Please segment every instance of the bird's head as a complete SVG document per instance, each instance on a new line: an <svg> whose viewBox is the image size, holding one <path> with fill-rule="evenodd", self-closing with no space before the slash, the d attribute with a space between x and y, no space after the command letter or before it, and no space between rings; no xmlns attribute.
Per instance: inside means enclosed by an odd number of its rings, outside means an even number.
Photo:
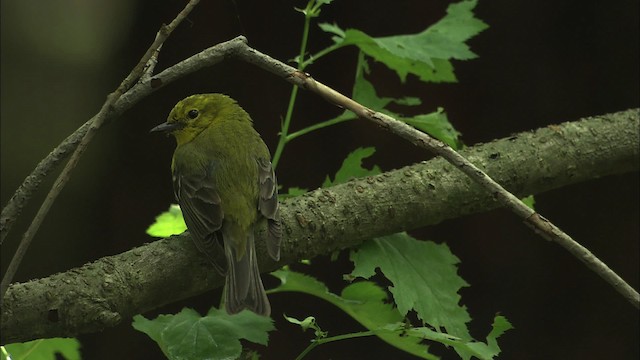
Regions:
<svg viewBox="0 0 640 360"><path fill-rule="evenodd" d="M222 94L199 94L190 96L177 103L170 113L166 122L159 125L150 130L152 132L163 132L173 135L176 139L178 145L182 145L191 141L205 129L216 122L238 118L237 116L228 116L243 111L239 105L231 98Z"/></svg>

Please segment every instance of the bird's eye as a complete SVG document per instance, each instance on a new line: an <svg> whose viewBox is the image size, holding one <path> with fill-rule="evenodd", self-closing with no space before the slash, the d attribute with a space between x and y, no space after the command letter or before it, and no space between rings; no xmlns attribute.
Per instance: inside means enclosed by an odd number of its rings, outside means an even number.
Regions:
<svg viewBox="0 0 640 360"><path fill-rule="evenodd" d="M187 114L190 119L194 119L198 117L199 113L198 110L194 109L191 109Z"/></svg>

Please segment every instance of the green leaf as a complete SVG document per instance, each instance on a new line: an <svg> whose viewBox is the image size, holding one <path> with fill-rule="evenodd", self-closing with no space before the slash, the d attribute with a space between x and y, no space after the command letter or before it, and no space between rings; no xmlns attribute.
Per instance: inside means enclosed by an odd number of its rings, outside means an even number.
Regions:
<svg viewBox="0 0 640 360"><path fill-rule="evenodd" d="M388 97L379 97L376 92L375 87L368 80L361 76L357 76L355 81L352 96L353 100L374 110L379 111L385 109L387 105L394 101L395 99Z"/></svg>
<svg viewBox="0 0 640 360"><path fill-rule="evenodd" d="M381 169L376 165L370 169L362 168L362 160L372 156L375 152L375 147L368 147L366 148L359 148L350 153L343 162L341 167L336 174L333 181L327 176L323 185L323 187L327 187L346 182L352 178L356 178L375 175L381 173Z"/></svg>
<svg viewBox="0 0 640 360"><path fill-rule="evenodd" d="M404 318L393 305L389 303L387 293L377 285L368 281L363 281L352 284L343 289L341 296L331 293L323 283L309 276L285 269L280 269L270 274L280 279L281 285L268 291L270 293L285 292L289 291L305 293L326 300L339 308L367 328L373 330L379 330L390 324L401 323ZM402 350L425 359L438 359L433 355L428 353L428 346L422 343L422 339L415 337L406 337L400 332L376 331L376 335L384 341Z"/></svg>
<svg viewBox="0 0 640 360"><path fill-rule="evenodd" d="M441 20L419 33L415 34L374 38L359 30L353 29L342 30L337 25L325 26L323 30L335 34L333 40L340 46L354 45L360 48L364 53L387 66L396 72L401 80L405 82L407 74L413 74L419 77L422 81L443 82L452 82L456 81L452 66L449 59L468 60L476 57L465 42L488 27L485 23L474 17L472 10L476 7L477 0L468 0L452 4L447 9L447 14Z"/></svg>
<svg viewBox="0 0 640 360"><path fill-rule="evenodd" d="M402 37L397 40L390 38L374 38L359 30L351 29L345 31L344 45L356 45L360 50L377 61L384 63L388 67L396 72L401 81L405 82L407 74L414 74L421 80L427 82L455 82L456 80L451 63L447 60L430 58L421 59L413 57L409 58L395 54L387 49L390 43L396 42L396 49L406 46L415 46L413 45L404 45L400 43ZM415 37L419 35L404 35L407 37Z"/></svg>
<svg viewBox="0 0 640 360"><path fill-rule="evenodd" d="M299 320L295 318L284 315L284 318L291 323L298 325L305 331L309 329L313 329L315 334L316 339L322 338L326 337L328 333L322 330L317 323L314 316L309 316L303 320Z"/></svg>
<svg viewBox="0 0 640 360"><path fill-rule="evenodd" d="M405 233L400 233L375 239L365 243L359 249L350 253L356 269L350 275L370 278L378 267L393 284L389 289L393 295L400 314L405 315L410 310L415 310L419 318L433 328L412 328L406 331L409 336L416 336L435 341L454 347L455 351L464 359L469 359L474 356L480 359L491 359L501 352L496 339L512 326L503 316L497 316L494 321L492 330L487 337L487 343L479 342L472 339L466 325L471 320L465 307L459 305L460 297L458 293L460 288L468 285L457 273L456 264L460 262L450 251L445 244L440 245L432 242L416 240ZM445 329L446 333L441 332L441 328Z"/></svg>
<svg viewBox="0 0 640 360"><path fill-rule="evenodd" d="M438 108L437 111L427 114L423 114L410 117L401 117L398 119L446 143L454 149L460 149L461 145L459 138L461 134L451 125L443 108Z"/></svg>
<svg viewBox="0 0 640 360"><path fill-rule="evenodd" d="M417 98L408 97L397 99L385 97L378 97L374 86L363 76L366 71L366 61L361 52L358 63L355 82L352 95L354 100L374 110L385 113L414 127L446 143L454 149L460 149L462 144L459 139L460 133L451 125L443 108L439 107L435 112L407 117L393 113L385 108L390 103L394 103L409 106L421 105L421 100Z"/></svg>
<svg viewBox="0 0 640 360"><path fill-rule="evenodd" d="M312 329L316 330L320 329L317 325L314 317L312 316L307 317L303 320L299 320L295 318L284 315L284 318L289 322L298 325L304 330Z"/></svg>
<svg viewBox="0 0 640 360"><path fill-rule="evenodd" d="M331 24L327 23L320 23L317 25L321 28L320 29L328 33L330 33L336 35L342 39L345 35L344 30L343 30L335 23Z"/></svg>
<svg viewBox="0 0 640 360"><path fill-rule="evenodd" d="M307 17L316 17L320 15L320 10L323 5L331 4L330 3L334 0L309 0L305 9L302 9L294 7L295 10L298 11L302 13Z"/></svg>
<svg viewBox="0 0 640 360"><path fill-rule="evenodd" d="M285 269L281 269L270 274L281 280L281 285L269 291L269 293L286 292L299 292L309 294L325 300L333 304L367 328L374 331L377 336L386 342L404 351L426 359L437 359L434 355L428 353L428 346L422 342L425 338L454 348L464 359L468 359L472 356L482 359L493 359L500 351L496 339L512 327L504 317L498 316L494 319L493 328L488 336L486 344L473 340L467 335L467 340L455 335L441 332L425 327L413 328L404 323L404 317L393 304L389 303L387 293L375 283L368 281L360 281L347 286L339 296L330 292L324 284L312 277ZM288 321L316 331L316 337L322 337L326 334L317 325L313 316L301 321L293 318L286 317ZM434 251L439 254L435 260L441 262L440 258L446 258L452 256L447 249Z"/></svg>
<svg viewBox="0 0 640 360"><path fill-rule="evenodd" d="M535 200L534 195L530 195L520 200L527 206L533 210L535 210L534 205L535 207Z"/></svg>
<svg viewBox="0 0 640 360"><path fill-rule="evenodd" d="M80 360L80 344L78 340L74 338L49 338L47 339L40 339L22 343L7 344L4 347L12 360L56 360L56 354L60 354L64 359L71 360Z"/></svg>
<svg viewBox="0 0 640 360"><path fill-rule="evenodd" d="M155 320L149 320L140 315L135 315L132 325L135 329L145 333L155 341L170 360L195 359L235 359L242 353L241 339L264 345L268 343L268 332L274 329L273 322L270 318L258 315L250 311L245 310L237 314L230 315L223 311L212 307L206 316L200 316L194 309L184 308L180 313L173 315L159 315Z"/></svg>
<svg viewBox="0 0 640 360"><path fill-rule="evenodd" d="M364 76L365 73L369 73L367 62L364 56L364 53L360 52L356 69L356 76L352 93L352 98L356 101L376 111L382 111L387 105L397 99L386 97L379 97L374 87Z"/></svg>
<svg viewBox="0 0 640 360"><path fill-rule="evenodd" d="M460 288L469 285L457 275L457 266L459 259L452 254L446 244L437 244L432 242L416 240L404 232L382 237L363 243L361 247L351 252L351 260L356 264L351 276L368 278L373 275L378 267L393 284L389 289L393 295L399 311L403 316L413 309L417 312L418 317L438 331L443 327L448 333L464 340L471 339L466 325L471 319L465 307L459 305L460 299L458 292Z"/></svg>
<svg viewBox="0 0 640 360"><path fill-rule="evenodd" d="M182 215L179 205L172 204L167 211L162 213L156 217L156 221L145 231L149 236L164 238L174 235L182 234L187 228Z"/></svg>
<svg viewBox="0 0 640 360"><path fill-rule="evenodd" d="M312 277L304 274L289 270L287 267L270 273L273 276L279 279L281 283L279 286L273 289L267 290L267 294L290 291L306 293L328 301L332 302L337 295L330 293L327 287L323 283Z"/></svg>
<svg viewBox="0 0 640 360"><path fill-rule="evenodd" d="M487 343L476 341L465 341L459 338L447 334L434 331L432 329L424 327L405 329L406 336L414 336L439 342L445 345L453 347L460 355L463 359L468 359L473 356L482 360L490 360L499 354L501 350L497 343L497 338L506 331L512 328L511 324L503 316L496 316L490 333L487 337Z"/></svg>
<svg viewBox="0 0 640 360"><path fill-rule="evenodd" d="M422 32L414 35L391 36L377 39L377 43L384 48L398 56L411 59L422 60L429 64L432 59L450 59L465 60L472 59L477 57L464 42L488 27L485 23L474 17L473 11L478 1L472 1L463 1L449 5L446 16L439 21Z"/></svg>
<svg viewBox="0 0 640 360"><path fill-rule="evenodd" d="M499 354L501 350L497 343L497 339L508 330L512 329L513 327L505 317L497 315L494 319L491 331L487 337L487 343L477 342L468 343L467 345L474 354L477 357L481 359L492 359Z"/></svg>
<svg viewBox="0 0 640 360"><path fill-rule="evenodd" d="M411 106L417 106L422 104L422 100L420 98L414 97L405 97L403 98L393 99L393 102L400 105Z"/></svg>

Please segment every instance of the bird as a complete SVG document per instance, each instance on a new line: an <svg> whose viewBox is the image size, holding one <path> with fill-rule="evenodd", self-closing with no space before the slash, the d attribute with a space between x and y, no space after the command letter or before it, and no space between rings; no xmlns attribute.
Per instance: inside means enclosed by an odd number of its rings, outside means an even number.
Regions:
<svg viewBox="0 0 640 360"><path fill-rule="evenodd" d="M174 136L177 144L173 156L171 165L174 194L181 209L188 230L195 245L209 260L217 272L225 276L224 305L227 313L234 314L246 309L263 316L270 316L271 308L260 276L255 245L255 234L257 223L267 220L266 247L268 255L274 260L279 260L282 234L280 220L276 178L268 148L254 127L251 117L237 102L227 95L214 93L192 95L178 102L171 111L166 122L154 127L150 132L163 132Z"/></svg>

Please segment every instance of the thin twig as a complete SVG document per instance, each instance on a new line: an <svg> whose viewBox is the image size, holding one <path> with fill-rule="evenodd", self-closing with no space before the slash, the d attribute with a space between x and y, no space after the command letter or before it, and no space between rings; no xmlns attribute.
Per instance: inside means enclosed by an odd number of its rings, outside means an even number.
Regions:
<svg viewBox="0 0 640 360"><path fill-rule="evenodd" d="M149 79L150 75L155 67L159 50L168 36L190 12L200 0L191 0L169 25L165 25L159 30L153 43L141 59L149 59L145 63L139 62L129 75L120 85L116 92L120 90L124 95L118 97L111 106L112 110L111 115L105 118L103 125L124 112L147 95L174 80L169 80L157 85ZM79 143L84 137L98 115L97 114L86 122L69 136L38 164L34 169L25 179L4 207L0 216L0 245L1 245L24 208L43 180L58 164L62 160L75 150ZM133 82L139 77L130 76L135 73L139 74L137 67L141 64L146 69L140 78L140 82L133 86ZM130 93L135 96L126 96ZM120 100L126 97L126 101Z"/></svg>
<svg viewBox="0 0 640 360"><path fill-rule="evenodd" d="M200 69L223 61L226 55L231 54L238 48L238 43L246 42L245 38L241 36L229 41L217 44L171 67L152 77L142 77L140 81L118 99L112 106L112 116L105 118L105 123L122 114L147 96L165 86ZM94 116L71 134L44 158L25 179L4 207L0 216L0 245L28 202L43 180L53 169L75 149L86 134L95 117Z"/></svg>
<svg viewBox="0 0 640 360"><path fill-rule="evenodd" d="M75 149L88 130L94 118L91 118L59 144L56 148L43 159L39 163L29 175L25 179L4 207L0 216L0 245L2 244L6 236L33 194L37 190L44 179L53 169Z"/></svg>
<svg viewBox="0 0 640 360"><path fill-rule="evenodd" d="M158 32L154 41L134 68L113 93L109 94L106 101L89 126L88 130L78 145L73 154L58 177L24 235L9 265L0 285L0 306L5 293L15 274L30 244L55 200L70 178L72 172L89 143L93 138L98 130L113 114L113 105L126 91L132 88L135 83L142 75L146 66L150 67L154 65L147 65L153 55L176 27L190 12L200 0L191 0L169 25L163 25Z"/></svg>
<svg viewBox="0 0 640 360"><path fill-rule="evenodd" d="M245 45L245 48L237 53L240 58L275 74L304 89L312 91L331 103L354 112L357 116L371 121L417 146L424 148L444 158L489 192L502 205L514 213L544 238L558 243L583 262L607 282L637 308L640 308L640 296L637 291L587 249L583 247L560 229L530 208L477 167L446 144L412 127L385 114L374 111L312 78L309 74L300 71Z"/></svg>
<svg viewBox="0 0 640 360"><path fill-rule="evenodd" d="M156 66L157 66L159 54L163 44L160 44L156 50L153 53L146 65L143 73L141 77L140 78L141 81L149 81L153 75Z"/></svg>

